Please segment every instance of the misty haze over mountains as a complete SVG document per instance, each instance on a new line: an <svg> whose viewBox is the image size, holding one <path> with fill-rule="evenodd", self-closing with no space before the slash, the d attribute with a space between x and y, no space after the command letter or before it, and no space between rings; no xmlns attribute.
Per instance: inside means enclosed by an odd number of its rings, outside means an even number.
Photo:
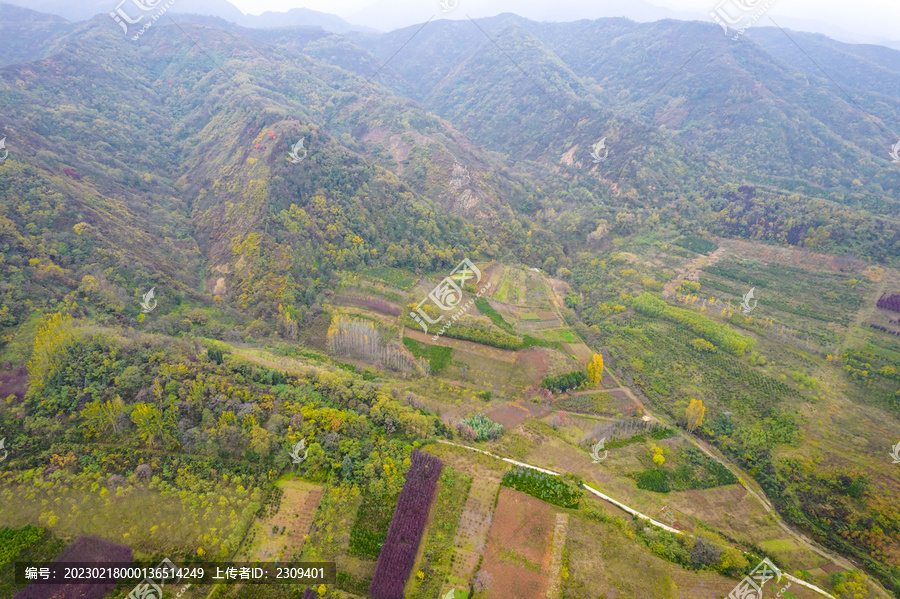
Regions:
<svg viewBox="0 0 900 599"><path fill-rule="evenodd" d="M245 27L315 26L337 33L352 31L388 31L438 18L460 19L489 17L504 13L512 13L536 21L562 22L611 17L621 17L640 22L649 22L665 19L710 21L709 14L717 3L711 1L709 7L673 8L646 0L597 0L593 2L574 0L545 1L499 0L470 1L448 13L443 13L437 0L381 0L356 2L353 7L336 5L325 12L306 8L244 12L228 0L176 0L170 12L214 16ZM845 42L880 44L900 50L900 36L893 36L891 29L879 28L885 18L889 23L894 15L869 6L872 19L870 25L846 22L834 13L824 13L816 7L802 14L783 15L779 14L780 3L776 3L770 14L778 16L778 25L801 31L820 33ZM118 3L111 0L82 0L78 2L63 0L9 0L8 3L41 12L58 15L70 20L83 20L112 11ZM773 26L772 21L765 17L758 25ZM256 5L252 4L244 10L253 10ZM865 11L864 3L859 10Z"/></svg>

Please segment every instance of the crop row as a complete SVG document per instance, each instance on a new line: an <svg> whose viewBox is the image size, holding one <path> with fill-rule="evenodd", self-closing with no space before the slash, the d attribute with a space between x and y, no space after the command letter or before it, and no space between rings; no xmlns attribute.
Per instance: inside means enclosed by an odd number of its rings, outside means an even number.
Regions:
<svg viewBox="0 0 900 599"><path fill-rule="evenodd" d="M410 457L411 464L396 506L387 536L378 559L369 592L374 599L402 599L405 583L412 569L427 519L429 508L443 463L438 458L414 449Z"/></svg>
<svg viewBox="0 0 900 599"><path fill-rule="evenodd" d="M900 312L900 294L892 294L888 296L884 293L877 302L877 307L893 311Z"/></svg>

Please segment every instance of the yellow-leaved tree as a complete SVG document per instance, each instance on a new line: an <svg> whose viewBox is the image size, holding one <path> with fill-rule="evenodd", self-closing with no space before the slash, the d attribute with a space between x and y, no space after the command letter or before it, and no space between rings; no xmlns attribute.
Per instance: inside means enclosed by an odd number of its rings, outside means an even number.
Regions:
<svg viewBox="0 0 900 599"><path fill-rule="evenodd" d="M124 409L124 403L120 396L116 395L115 400L103 402L99 399L92 402L87 403L85 408L79 413L84 420L81 426L87 433L88 437L92 436L98 438L104 437L111 432L118 432L118 425L119 417Z"/></svg>
<svg viewBox="0 0 900 599"><path fill-rule="evenodd" d="M75 321L69 313L55 313L45 320L38 331L33 344L32 359L28 362L29 380L30 384L28 394L29 398L41 397L45 387L45 383L62 365L65 359L67 349L77 341L77 329Z"/></svg>
<svg viewBox="0 0 900 599"><path fill-rule="evenodd" d="M587 365L586 370L590 384L594 387L599 387L602 379L603 367L604 367L602 354L595 353Z"/></svg>
<svg viewBox="0 0 900 599"><path fill-rule="evenodd" d="M140 438L151 447L158 441L166 445L173 446L177 445L175 434L178 407L174 406L169 407L164 411L154 405L143 403L137 403L131 413L131 419L135 424Z"/></svg>
<svg viewBox="0 0 900 599"><path fill-rule="evenodd" d="M694 399L692 398L686 411L687 423L687 428L690 433L697 429L703 422L706 409L701 400Z"/></svg>

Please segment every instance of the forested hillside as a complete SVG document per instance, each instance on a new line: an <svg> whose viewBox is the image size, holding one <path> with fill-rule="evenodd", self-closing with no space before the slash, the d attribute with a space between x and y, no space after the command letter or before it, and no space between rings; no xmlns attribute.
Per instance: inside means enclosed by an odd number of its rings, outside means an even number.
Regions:
<svg viewBox="0 0 900 599"><path fill-rule="evenodd" d="M763 28L733 43L712 23L610 19L540 24L509 14L478 20L441 20L384 34L291 27L251 30L213 18L166 14L136 40L105 14L78 23L0 4L0 451L0 591L5 598L24 588L11 578L14 559L49 559L93 534L148 561L298 560L336 562L337 580L302 595L506 598L538 599L555 588L561 597L720 597L767 557L796 583L785 597L900 597L900 473L887 456L900 439L900 325L893 298L900 294L900 165L888 154L900 135L900 52ZM295 597L306 588L220 586L217 597ZM508 541L527 519L531 531L513 553ZM198 585L187 597L205 597L213 587ZM124 582L109 597L128 596Z"/></svg>

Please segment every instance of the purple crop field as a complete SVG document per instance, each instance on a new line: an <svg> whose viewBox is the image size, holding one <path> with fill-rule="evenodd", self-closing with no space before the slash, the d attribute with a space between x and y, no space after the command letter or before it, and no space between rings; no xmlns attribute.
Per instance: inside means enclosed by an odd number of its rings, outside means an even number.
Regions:
<svg viewBox="0 0 900 599"><path fill-rule="evenodd" d="M114 562L132 562L133 558L131 548L126 545L117 544L95 536L82 536L78 538L55 558L53 562L92 562L100 564ZM117 581L100 584L63 584L39 585L31 584L17 594L14 599L100 599L105 596L117 586Z"/></svg>
<svg viewBox="0 0 900 599"><path fill-rule="evenodd" d="M380 552L372 582L369 588L369 594L376 599L402 599L404 587L413 565L417 551L424 529L431 501L442 466L441 460L428 454L414 450L411 456L411 465L406 477L404 486L399 496L385 542Z"/></svg>
<svg viewBox="0 0 900 599"><path fill-rule="evenodd" d="M344 299L350 303L389 315L399 316L401 312L401 309L384 300L378 299L373 299L369 297L355 296L349 296Z"/></svg>
<svg viewBox="0 0 900 599"><path fill-rule="evenodd" d="M882 294L877 303L877 307L889 310L900 312L900 294L893 294L889 296Z"/></svg>

